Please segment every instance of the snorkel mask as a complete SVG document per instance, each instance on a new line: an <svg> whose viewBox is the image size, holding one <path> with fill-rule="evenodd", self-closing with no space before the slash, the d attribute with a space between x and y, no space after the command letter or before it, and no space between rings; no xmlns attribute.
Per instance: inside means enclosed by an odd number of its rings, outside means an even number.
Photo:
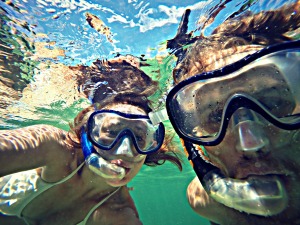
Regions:
<svg viewBox="0 0 300 225"><path fill-rule="evenodd" d="M88 120L86 130L83 126L81 129L81 144L85 160L91 170L99 174L99 169L101 168L101 164L104 159L101 158L93 146L97 147L98 151L111 151L115 148L114 153L125 155L128 157L134 157L140 154L145 155L158 151L163 144L165 131L163 124L153 125L148 116L142 115L124 113L112 110L100 110L92 113ZM120 171L120 176L125 174L121 173L125 171ZM134 149L130 147L132 142ZM103 172L99 175L103 176Z"/></svg>
<svg viewBox="0 0 300 225"><path fill-rule="evenodd" d="M195 171L206 192L215 200L231 208L256 215L269 216L277 214L284 210L287 204L287 198L285 189L278 177L270 177L263 179L249 179L241 180L225 177L219 169L205 160L205 156L200 154L196 146L216 146L222 142L229 126L233 127L240 136L239 148L244 151L255 151L261 148L265 143L264 133L260 132L259 127L263 124L271 125L280 129L284 135L299 132L300 126L300 41L294 41L268 47L232 64L217 70L193 76L179 83L168 94L166 102L167 114L176 132L183 141ZM247 135L258 137L252 142L247 142Z"/></svg>

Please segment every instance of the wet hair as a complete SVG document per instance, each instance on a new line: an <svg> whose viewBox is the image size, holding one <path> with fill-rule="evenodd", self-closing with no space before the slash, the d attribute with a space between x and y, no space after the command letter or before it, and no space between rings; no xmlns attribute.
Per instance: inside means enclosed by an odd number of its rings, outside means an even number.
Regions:
<svg viewBox="0 0 300 225"><path fill-rule="evenodd" d="M113 60L103 63L99 61L93 64L98 66L96 67L92 66L92 68L84 67L79 68L84 71L85 75L89 74L88 83L83 91L87 97L92 97L93 103L92 105L82 110L75 118L73 124L70 125L69 137L74 146L81 148L80 142L81 132L81 127L85 126L89 117L92 112L105 108L113 108L114 105L119 104L127 104L135 106L143 110L148 114L151 110L151 101L147 99L158 89L158 83L154 81L135 65L133 65L127 61L123 60ZM176 165L181 172L182 166L181 153L177 147L172 143L173 135L166 133L162 147L157 151L146 156L145 165L152 166L161 165L168 161ZM96 86L95 84L100 83L107 82L105 85Z"/></svg>
<svg viewBox="0 0 300 225"><path fill-rule="evenodd" d="M78 82L81 87L80 91L94 103L105 104L114 100L119 101L114 96L123 96L122 98L130 99L130 95L138 95L143 96L146 98L150 96L156 92L158 87L158 82L154 81L138 67L140 65L129 56L121 56L107 61L103 60L97 60L90 66L85 66L69 67L77 73L78 77Z"/></svg>
<svg viewBox="0 0 300 225"><path fill-rule="evenodd" d="M275 10L265 11L255 14L248 12L246 12L237 17L229 18L215 29L210 36L205 37L202 35L198 36L195 42L187 48L185 56L173 71L173 76L175 83L177 83L194 75L216 69L218 65L214 64L216 58L225 60L226 57L249 51L249 52L253 52L267 46L288 41L293 40L293 31L299 31L300 25L300 19L299 2L291 4L287 4Z"/></svg>

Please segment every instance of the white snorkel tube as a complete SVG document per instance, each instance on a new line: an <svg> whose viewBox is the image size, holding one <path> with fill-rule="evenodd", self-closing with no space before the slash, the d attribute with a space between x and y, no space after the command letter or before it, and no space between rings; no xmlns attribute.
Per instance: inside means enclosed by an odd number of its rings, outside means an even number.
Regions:
<svg viewBox="0 0 300 225"><path fill-rule="evenodd" d="M212 170L203 177L201 182L209 195L215 200L231 208L233 208L239 211L262 216L270 216L275 215L279 213L285 209L287 205L287 196L284 188L280 180L275 176L271 176L266 178L241 180L226 177L218 170Z"/></svg>

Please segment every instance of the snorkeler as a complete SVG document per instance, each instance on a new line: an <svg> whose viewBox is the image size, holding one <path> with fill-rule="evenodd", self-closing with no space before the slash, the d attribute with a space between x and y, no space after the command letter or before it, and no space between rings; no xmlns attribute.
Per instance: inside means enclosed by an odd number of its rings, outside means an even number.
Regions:
<svg viewBox="0 0 300 225"><path fill-rule="evenodd" d="M120 57L99 65L100 61L95 62L91 67L79 67L90 79L85 91L93 102L91 106L81 111L74 120L74 124L68 132L49 125L36 125L13 130L0 130L0 146L1 151L0 162L1 166L0 211L0 225L11 224L30 224L49 225L58 224L71 225L78 224L82 225L89 224L142 225L137 210L126 186L136 175L144 164L154 166L166 161L174 163L181 171L181 161L175 153L176 149L168 147L163 124L153 125L147 115L151 111L150 103L147 99L156 88L157 83L153 81L143 72ZM97 88L101 79L109 81L108 85L101 86L101 91ZM131 88L133 83L136 88ZM105 92L110 94L104 96ZM117 74L118 78L113 79Z"/></svg>
<svg viewBox="0 0 300 225"><path fill-rule="evenodd" d="M188 154L197 176L190 184L187 190L188 201L195 212L215 223L223 225L250 225L300 224L300 194L298 190L300 182L300 61L300 42L287 37L294 30L299 30L300 18L299 1L289 5L285 5L277 10L265 12L240 18L232 18L227 20L216 29L211 36L201 37L187 50L174 71L174 78L176 85L169 93L166 100L167 114L176 132L181 139L184 147Z"/></svg>

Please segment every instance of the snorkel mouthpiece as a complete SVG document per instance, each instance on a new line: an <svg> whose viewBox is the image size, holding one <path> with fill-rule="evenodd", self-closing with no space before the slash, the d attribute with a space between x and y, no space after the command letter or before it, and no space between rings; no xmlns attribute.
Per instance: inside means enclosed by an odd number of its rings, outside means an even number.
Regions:
<svg viewBox="0 0 300 225"><path fill-rule="evenodd" d="M110 164L101 157L100 157L94 153L92 153L85 161L88 166L90 170L104 178L108 178L121 179L125 176L125 169L116 165L112 164Z"/></svg>
<svg viewBox="0 0 300 225"><path fill-rule="evenodd" d="M268 176L262 177L254 176L244 180L240 180L226 177L218 169L208 172L203 178L202 183L207 193L216 201L236 210L261 216L270 216L275 215L281 212L286 208L288 200L285 189L280 179L276 176Z"/></svg>

